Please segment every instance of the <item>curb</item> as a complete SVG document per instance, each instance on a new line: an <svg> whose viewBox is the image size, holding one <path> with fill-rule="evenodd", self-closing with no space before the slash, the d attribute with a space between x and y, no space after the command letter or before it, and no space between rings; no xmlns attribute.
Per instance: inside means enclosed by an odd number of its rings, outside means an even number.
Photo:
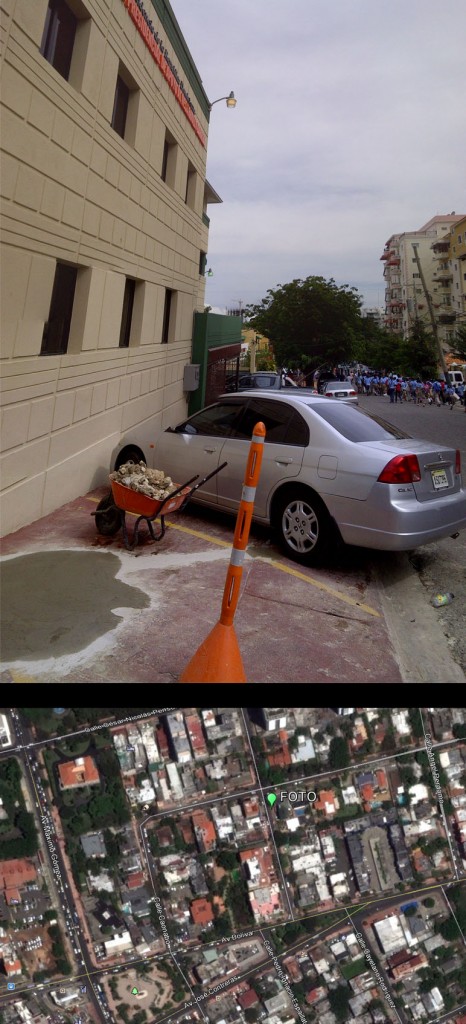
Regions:
<svg viewBox="0 0 466 1024"><path fill-rule="evenodd" d="M377 572L377 583L384 616L393 645L395 657L398 662L403 682L418 683L466 683L466 677L460 666L453 660L447 640L439 623L434 609L427 603L423 586L412 567L407 554L403 553L391 562L390 567L379 564Z"/></svg>

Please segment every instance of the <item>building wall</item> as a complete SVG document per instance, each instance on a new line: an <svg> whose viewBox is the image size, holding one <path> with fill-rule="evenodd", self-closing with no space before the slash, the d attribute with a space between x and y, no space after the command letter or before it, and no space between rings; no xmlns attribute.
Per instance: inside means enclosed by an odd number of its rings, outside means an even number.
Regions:
<svg viewBox="0 0 466 1024"><path fill-rule="evenodd" d="M193 414L202 408L204 404L215 401L218 395L225 391L225 366L229 361L239 357L241 352L241 333L242 323L240 318L218 314L196 312L194 319L193 342L193 362L200 366L200 378L199 387L191 394L189 406L189 415ZM217 364L219 369L218 381L213 389L209 385L209 370L213 364Z"/></svg>
<svg viewBox="0 0 466 1024"><path fill-rule="evenodd" d="M66 0L79 19L68 80L41 54L49 0L1 0L4 47L2 98L2 407L2 533L10 532L106 480L112 453L121 440L137 431L139 443L148 442L163 426L185 414L187 397L183 392L183 369L191 360L193 311L203 309L205 280L200 270L201 253L207 251L208 229L203 211L209 105L199 77L168 1L143 0L145 9L194 105L199 132L192 125L127 10L136 0ZM41 354L45 325L48 321L57 260L78 268L68 345L64 354ZM124 139L111 126L117 75L131 87ZM136 281L129 345L119 347L126 277ZM166 288L173 292L168 339L162 342ZM171 146L165 181L161 177L166 132Z"/></svg>
<svg viewBox="0 0 466 1024"><path fill-rule="evenodd" d="M452 301L452 307L456 314L456 325L466 327L466 216L452 227L450 237L449 257L452 274L452 285L451 289Z"/></svg>

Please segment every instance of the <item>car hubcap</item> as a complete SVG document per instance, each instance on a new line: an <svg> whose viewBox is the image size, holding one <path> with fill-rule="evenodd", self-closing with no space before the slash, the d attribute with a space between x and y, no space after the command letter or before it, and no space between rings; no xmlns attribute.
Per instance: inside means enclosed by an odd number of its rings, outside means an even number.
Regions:
<svg viewBox="0 0 466 1024"><path fill-rule="evenodd" d="M313 549L318 539L319 527L317 517L310 505L301 499L290 503L284 511L282 521L283 535L290 547L300 553L305 553Z"/></svg>

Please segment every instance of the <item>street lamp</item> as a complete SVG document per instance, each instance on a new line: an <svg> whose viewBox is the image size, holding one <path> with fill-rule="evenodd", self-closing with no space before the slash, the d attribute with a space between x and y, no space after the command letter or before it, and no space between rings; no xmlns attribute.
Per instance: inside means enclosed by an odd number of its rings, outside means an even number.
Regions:
<svg viewBox="0 0 466 1024"><path fill-rule="evenodd" d="M237 101L232 90L229 95L220 98L212 102L209 106L209 110L212 110L213 105L224 100L226 101L226 106L232 109L236 107Z"/></svg>

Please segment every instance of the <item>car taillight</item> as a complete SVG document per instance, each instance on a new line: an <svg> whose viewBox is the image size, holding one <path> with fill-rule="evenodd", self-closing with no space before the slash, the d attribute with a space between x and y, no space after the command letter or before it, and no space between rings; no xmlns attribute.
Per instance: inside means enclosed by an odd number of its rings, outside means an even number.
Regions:
<svg viewBox="0 0 466 1024"><path fill-rule="evenodd" d="M421 480L421 474L418 459L414 454L409 454L405 455L397 455L389 462L379 476L377 481L395 484L400 483L413 483Z"/></svg>
<svg viewBox="0 0 466 1024"><path fill-rule="evenodd" d="M350 396L354 396L358 393L356 391L352 390L348 392L349 397Z"/></svg>
<svg viewBox="0 0 466 1024"><path fill-rule="evenodd" d="M461 454L459 449L456 450L455 459L455 475L460 475L461 473Z"/></svg>

